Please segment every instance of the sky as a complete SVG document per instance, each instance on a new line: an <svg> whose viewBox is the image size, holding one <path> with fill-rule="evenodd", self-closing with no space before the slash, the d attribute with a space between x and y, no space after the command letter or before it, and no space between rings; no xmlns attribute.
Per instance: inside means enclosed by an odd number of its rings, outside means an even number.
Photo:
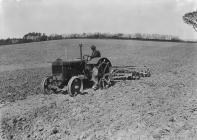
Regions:
<svg viewBox="0 0 197 140"><path fill-rule="evenodd" d="M197 0L0 0L0 38L17 37L23 37L23 35L29 32L38 32L45 33L48 35L52 34L81 33L85 32L88 33L96 32L113 33L137 33L164 34L178 36L184 39L197 39L197 34L192 27L183 22L182 17L185 13L193 11L197 9Z"/></svg>

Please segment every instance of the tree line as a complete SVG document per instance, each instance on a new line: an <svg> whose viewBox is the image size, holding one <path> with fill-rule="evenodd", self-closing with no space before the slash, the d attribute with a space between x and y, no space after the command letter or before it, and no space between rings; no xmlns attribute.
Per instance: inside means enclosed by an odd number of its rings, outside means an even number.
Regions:
<svg viewBox="0 0 197 140"><path fill-rule="evenodd" d="M137 33L133 34L129 34L115 33L117 34L109 33L98 33L100 32L94 33L90 33L72 34L66 34L62 35L54 34L48 36L44 33L41 33L31 32L26 34L21 38L14 38L0 39L0 45L4 45L15 44L33 42L37 42L51 40L70 39L88 38L93 39L125 39L142 40L161 41L182 42L183 42L179 37L170 35L151 34ZM192 26L197 33L197 9L196 11L185 13L182 18L185 23ZM184 41L185 42L195 42L193 41Z"/></svg>
<svg viewBox="0 0 197 140"><path fill-rule="evenodd" d="M133 34L129 34L115 33L117 34L111 33L98 33L100 32L94 33L90 33L72 34L65 34L61 35L55 34L47 35L44 33L31 32L26 34L21 38L14 38L0 39L0 45L18 44L23 43L36 42L52 40L69 39L86 39L84 38L91 39L117 39L140 40L144 40L163 41L181 41L181 39L179 37L170 35L150 34L138 33Z"/></svg>

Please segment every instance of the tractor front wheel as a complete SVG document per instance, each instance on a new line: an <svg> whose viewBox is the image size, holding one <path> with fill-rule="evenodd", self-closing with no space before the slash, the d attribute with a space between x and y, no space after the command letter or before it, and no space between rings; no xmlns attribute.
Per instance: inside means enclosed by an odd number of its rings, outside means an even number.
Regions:
<svg viewBox="0 0 197 140"><path fill-rule="evenodd" d="M51 88L52 80L53 80L51 76L44 78L41 84L42 87L41 88L44 94L50 94L51 92Z"/></svg>
<svg viewBox="0 0 197 140"><path fill-rule="evenodd" d="M68 92L71 97L76 96L76 95L81 93L83 89L83 82L78 76L74 76L69 80L68 85Z"/></svg>

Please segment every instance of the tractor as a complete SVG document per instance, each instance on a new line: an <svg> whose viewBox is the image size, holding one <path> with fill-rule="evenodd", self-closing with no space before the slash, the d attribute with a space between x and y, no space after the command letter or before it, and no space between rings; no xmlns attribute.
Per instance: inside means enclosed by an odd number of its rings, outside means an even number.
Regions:
<svg viewBox="0 0 197 140"><path fill-rule="evenodd" d="M42 89L45 94L56 93L62 92L67 93L72 97L83 92L84 80L91 81L92 77L92 73L94 72L94 74L98 76L99 83L100 87L104 87L107 86L104 84L109 84L107 81L107 83L105 82L109 79L109 75L112 65L108 58L103 57L91 59L89 55L83 55L82 49L83 45L79 43L80 54L80 58L71 61L67 60L64 60L60 58L56 59L52 64L52 75L45 77L41 83ZM107 80L102 80L105 79Z"/></svg>

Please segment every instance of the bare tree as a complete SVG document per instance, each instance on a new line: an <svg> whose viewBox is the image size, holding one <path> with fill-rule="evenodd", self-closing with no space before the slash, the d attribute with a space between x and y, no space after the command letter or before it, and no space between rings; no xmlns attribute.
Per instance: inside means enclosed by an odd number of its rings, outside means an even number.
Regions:
<svg viewBox="0 0 197 140"><path fill-rule="evenodd" d="M185 23L190 25L193 26L194 29L197 33L197 11L193 11L193 12L186 13L183 17L183 19Z"/></svg>

